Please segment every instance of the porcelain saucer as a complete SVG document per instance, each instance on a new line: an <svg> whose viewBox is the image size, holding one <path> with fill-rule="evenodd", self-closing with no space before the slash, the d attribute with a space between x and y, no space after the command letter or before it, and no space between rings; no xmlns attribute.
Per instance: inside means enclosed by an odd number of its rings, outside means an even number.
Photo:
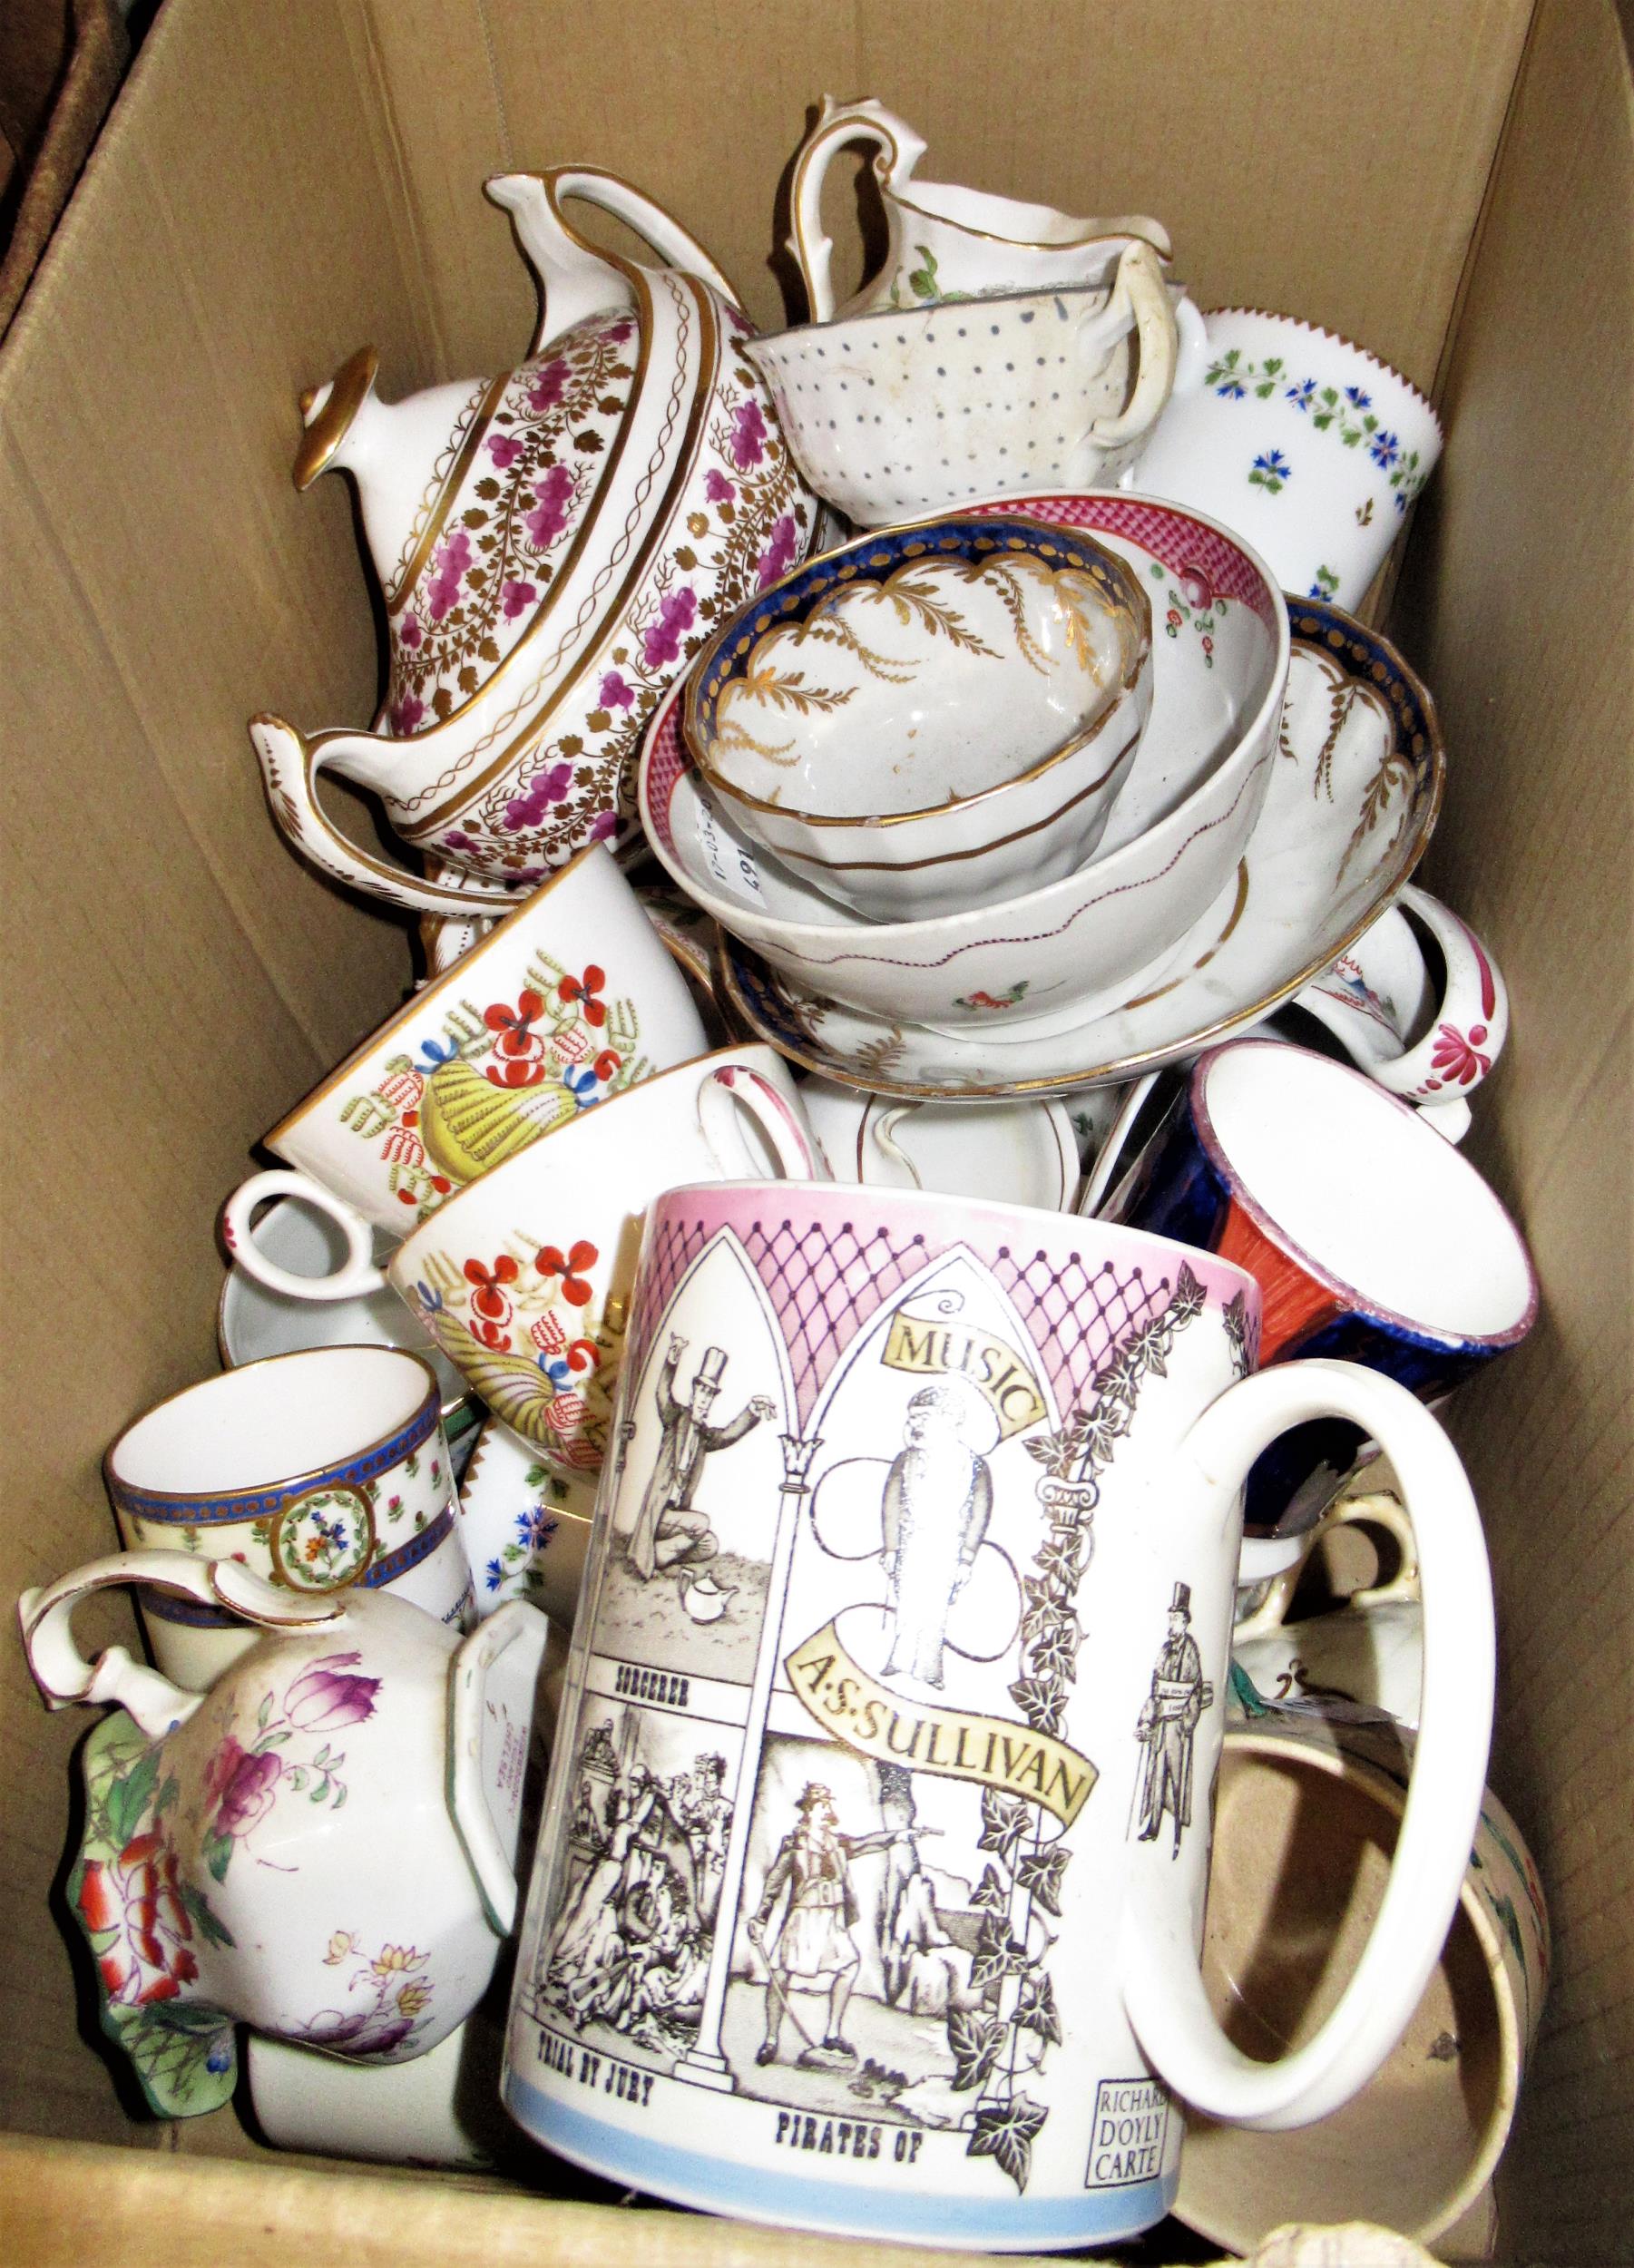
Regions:
<svg viewBox="0 0 1634 2268"><path fill-rule="evenodd" d="M1261 1020L1349 947L1405 885L1428 841L1440 805L1445 764L1433 710L1388 644L1334 608L1290 600L1295 650L1270 789L1237 872L1165 963L1164 981L1117 1009L1071 1026L996 1041L991 1031L964 1035L894 1022L803 993L748 948L722 933L718 997L795 1063L842 1085L907 1100L969 1100L1055 1094L1124 1080L1182 1059Z"/></svg>
<svg viewBox="0 0 1634 2268"><path fill-rule="evenodd" d="M264 1287L236 1264L226 1272L218 1308L217 1340L224 1369L262 1358L328 1344L378 1344L396 1346L422 1354L431 1364L442 1386L444 1427L451 1445L474 1428L480 1415L459 1373L445 1358L405 1303L390 1289L338 1303L291 1299ZM273 1261L295 1273L318 1275L338 1265L345 1250L338 1228L326 1217L298 1202L279 1198L256 1223L255 1237ZM391 1248L388 1238L377 1237L377 1260Z"/></svg>

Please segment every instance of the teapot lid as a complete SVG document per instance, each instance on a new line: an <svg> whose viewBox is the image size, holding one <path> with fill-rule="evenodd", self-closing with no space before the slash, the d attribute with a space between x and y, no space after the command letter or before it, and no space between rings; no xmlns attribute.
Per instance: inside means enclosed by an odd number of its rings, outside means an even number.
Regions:
<svg viewBox="0 0 1634 2268"><path fill-rule="evenodd" d="M293 467L294 485L303 494L328 467L372 387L379 367L377 350L366 346L348 357L327 386L303 392L298 404L307 428Z"/></svg>

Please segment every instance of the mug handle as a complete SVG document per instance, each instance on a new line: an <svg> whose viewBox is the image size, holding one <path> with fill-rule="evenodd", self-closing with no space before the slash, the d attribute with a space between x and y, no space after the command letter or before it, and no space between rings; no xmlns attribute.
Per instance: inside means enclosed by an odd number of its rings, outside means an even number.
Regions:
<svg viewBox="0 0 1634 2268"><path fill-rule="evenodd" d="M1400 1566L1389 1582L1355 1591L1343 1602L1345 1611L1404 1601L1418 1601L1421 1597L1416 1544L1412 1525L1401 1503L1391 1493L1380 1492L1336 1501L1310 1531L1296 1540L1300 1548L1293 1563L1272 1580L1266 1596L1253 1614L1233 1628L1232 1645L1269 1635L1281 1628L1306 1563L1332 1530L1350 1523L1384 1528L1394 1539L1401 1555Z"/></svg>
<svg viewBox="0 0 1634 2268"><path fill-rule="evenodd" d="M387 1277L373 1262L374 1228L355 1209L306 1173L274 1168L250 1177L228 1198L220 1217L223 1239L236 1264L265 1288L304 1301L332 1302L369 1294L386 1287ZM290 1197L308 1203L338 1225L347 1238L347 1256L338 1271L324 1276L303 1276L286 1269L264 1255L251 1232L253 1215L259 1205L276 1197Z"/></svg>
<svg viewBox="0 0 1634 2268"><path fill-rule="evenodd" d="M288 839L319 870L344 884L407 912L449 914L461 916L514 910L515 893L477 883L458 889L423 879L352 843L333 825L318 802L315 785L319 772L338 753L338 743L349 741L377 754L389 754L393 743L376 735L335 732L308 738L285 720L268 712L251 718L249 728L275 822Z"/></svg>
<svg viewBox="0 0 1634 2268"><path fill-rule="evenodd" d="M266 1630L284 1631L341 1620L346 1609L322 1598L303 1598L277 1588L234 1559L206 1559L187 1552L152 1549L111 1555L86 1564L47 1588L33 1587L20 1596L17 1610L29 1667L50 1709L110 1701L124 1707L143 1731L155 1737L171 1731L195 1713L205 1695L184 1692L116 1644L87 1662L75 1645L71 1626L73 1608L83 1598L111 1586L145 1584L227 1610Z"/></svg>
<svg viewBox="0 0 1634 2268"><path fill-rule="evenodd" d="M734 1063L714 1068L700 1087L698 1100L700 1130L722 1178L753 1178L758 1171L732 1119L728 1097L740 1104L765 1134L785 1178L800 1180L826 1178L808 1132L784 1096L769 1080L749 1064ZM735 1144L741 1160L729 1165L726 1158Z"/></svg>
<svg viewBox="0 0 1634 2268"><path fill-rule="evenodd" d="M1439 1958L1461 1894L1481 1804L1490 1741L1494 1681L1494 1635L1490 1571L1476 1502L1455 1451L1437 1422L1399 1383L1355 1364L1314 1359L1274 1367L1230 1386L1193 1424L1179 1453L1181 1484L1228 1511L1256 1457L1287 1428L1319 1417L1342 1416L1361 1426L1387 1450L1415 1519L1424 1599L1423 1716L1400 1831L1381 1907L1353 1977L1327 2019L1306 2045L1268 2064L1246 2057L1226 2038L1208 2003L1189 1904L1171 1899L1130 1900L1120 1945L1125 2009L1143 2051L1166 2085L1204 2115L1271 2132L1314 2123L1348 2101L1379 2069L1407 2026Z"/></svg>
<svg viewBox="0 0 1634 2268"><path fill-rule="evenodd" d="M830 272L833 245L823 226L820 198L829 162L841 146L858 140L875 145L874 169L883 191L905 182L925 151L922 139L874 99L840 103L825 95L818 121L797 156L790 196L791 232L786 247L798 265L807 300L809 321L821 324L832 319L836 310Z"/></svg>
<svg viewBox="0 0 1634 2268"><path fill-rule="evenodd" d="M525 1601L514 1600L502 1607L464 1641L454 1659L451 1675L448 1773L449 1807L492 1925L502 1938L510 1934L515 1923L518 1892L514 1863L527 1750L532 1729L539 1673L549 1638L549 1624L541 1610Z"/></svg>
<svg viewBox="0 0 1634 2268"><path fill-rule="evenodd" d="M1121 303L1133 316L1137 333L1137 373L1133 391L1123 411L1097 419L1090 425L1088 438L1105 450L1144 437L1166 405L1174 386L1179 351L1178 327L1157 252L1149 243L1139 240L1121 254L1108 308L1109 314Z"/></svg>

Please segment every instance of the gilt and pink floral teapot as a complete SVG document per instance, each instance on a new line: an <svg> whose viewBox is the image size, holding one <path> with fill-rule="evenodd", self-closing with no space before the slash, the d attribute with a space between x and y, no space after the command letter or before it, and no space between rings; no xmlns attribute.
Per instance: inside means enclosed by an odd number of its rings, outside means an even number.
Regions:
<svg viewBox="0 0 1634 2268"><path fill-rule="evenodd" d="M154 1549L109 1556L20 1599L29 1667L51 1706L106 1700L122 1705L94 1729L83 1751L86 1820L68 1898L96 1959L103 2028L129 2057L154 2110L171 2117L213 2110L231 2096L236 2074L235 2024L361 2063L404 2062L438 2045L476 2006L515 1918L514 1859L547 1623L522 1601L504 1608L467 1639L384 1589L312 1598L275 1588L238 1563ZM88 1592L132 1582L239 1614L268 1633L203 1695L184 1693L114 1646L88 1664L75 1647L69 1618Z"/></svg>
<svg viewBox="0 0 1634 2268"><path fill-rule="evenodd" d="M595 838L618 843L633 826L633 757L657 702L719 618L805 555L815 509L790 462L768 396L739 350L750 329L719 269L676 221L618 177L588 168L495 177L487 195L513 216L520 244L541 285L543 310L529 359L492 380L443 386L387 406L374 393L377 357L366 348L303 403L308 429L294 469L298 486L342 467L357 480L366 535L385 600L391 652L383 731L303 733L265 714L250 726L276 819L308 859L337 878L416 912L493 912ZM374 789L406 841L475 885L419 878L344 838L318 804L315 778L328 767ZM595 249L562 217L569 196L602 207L636 230L670 265L651 269Z"/></svg>

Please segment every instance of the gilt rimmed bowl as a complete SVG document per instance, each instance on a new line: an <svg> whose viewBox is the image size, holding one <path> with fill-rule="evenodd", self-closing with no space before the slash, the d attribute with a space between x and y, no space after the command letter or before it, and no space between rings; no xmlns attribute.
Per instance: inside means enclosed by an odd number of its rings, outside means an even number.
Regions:
<svg viewBox="0 0 1634 2268"><path fill-rule="evenodd" d="M837 904L877 922L934 917L986 905L1076 871L1093 855L1130 768L1151 706L1151 611L1145 590L1127 562L1075 530L1003 514L959 513L864 535L795 570L739 609L716 632L686 684L683 729L704 777L744 833Z"/></svg>
<svg viewBox="0 0 1634 2268"><path fill-rule="evenodd" d="M1235 875L1269 786L1288 664L1289 630L1286 603L1263 562L1227 529L1183 507L1101 491L1016 500L1025 517L1084 529L1132 566L1154 608L1153 712L1094 859L1078 873L993 907L936 918L870 924L836 906L750 841L690 758L675 692L658 711L641 760L638 792L643 825L657 854L676 881L724 927L804 991L897 1023L997 1033L1069 1027L1159 975L1195 920Z"/></svg>

